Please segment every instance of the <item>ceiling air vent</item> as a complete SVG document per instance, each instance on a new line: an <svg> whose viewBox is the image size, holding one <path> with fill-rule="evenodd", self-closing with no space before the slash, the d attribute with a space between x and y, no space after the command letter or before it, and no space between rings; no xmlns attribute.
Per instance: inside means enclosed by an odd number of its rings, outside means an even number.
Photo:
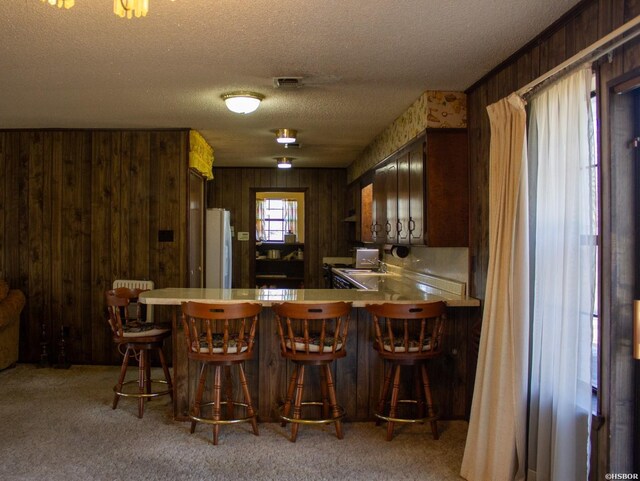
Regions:
<svg viewBox="0 0 640 481"><path fill-rule="evenodd" d="M302 81L303 77L277 77L273 79L275 89L276 88L298 88L302 86Z"/></svg>

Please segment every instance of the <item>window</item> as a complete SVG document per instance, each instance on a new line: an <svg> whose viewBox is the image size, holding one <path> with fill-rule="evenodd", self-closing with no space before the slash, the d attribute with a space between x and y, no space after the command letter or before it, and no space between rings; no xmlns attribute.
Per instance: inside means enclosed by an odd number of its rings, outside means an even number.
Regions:
<svg viewBox="0 0 640 481"><path fill-rule="evenodd" d="M298 235L298 203L296 199L276 198L256 199L256 236L258 240L270 242L284 242L285 238L285 234L293 234Z"/></svg>

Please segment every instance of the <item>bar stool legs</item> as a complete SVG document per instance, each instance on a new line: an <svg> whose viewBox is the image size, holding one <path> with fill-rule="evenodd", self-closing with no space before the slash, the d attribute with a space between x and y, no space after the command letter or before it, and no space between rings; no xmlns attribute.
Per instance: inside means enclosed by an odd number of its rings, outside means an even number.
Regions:
<svg viewBox="0 0 640 481"><path fill-rule="evenodd" d="M321 383L320 385L322 398L320 402L313 401L303 402L305 365L296 363L291 377L289 381L286 398L282 409L281 424L284 428L288 422L292 422L290 441L295 443L300 424L324 424L331 423L335 424L336 436L339 440L344 438L342 427L341 420L344 414L343 409L338 405L333 381L330 369L329 364L320 364ZM321 406L322 410L322 419L314 420L302 418L302 408L306 405L314 405ZM292 407L294 412L291 414Z"/></svg>
<svg viewBox="0 0 640 481"><path fill-rule="evenodd" d="M190 433L194 433L198 422L212 424L213 444L217 446L219 439L220 424L229 424L247 421L251 423L253 434L259 436L256 413L253 406L243 365L238 362L239 377L244 403L233 401L233 389L230 365L210 364L213 368L212 402L202 403L207 375L207 362L203 362L201 367L198 385L193 407L190 414L191 422ZM243 406L246 410L246 418L235 418L235 406ZM201 417L202 406L212 406L211 418L205 418ZM222 419L222 409L226 405L226 419ZM223 387L225 401L222 400ZM223 368L225 381L223 386Z"/></svg>
<svg viewBox="0 0 640 481"><path fill-rule="evenodd" d="M421 366L422 376L422 384L424 385L424 389L428 412L428 416L433 419L430 421L433 436L435 440L439 439L438 426L437 428L436 414L433 408L432 393L431 395L430 383L426 367L423 363Z"/></svg>
<svg viewBox="0 0 640 481"><path fill-rule="evenodd" d="M382 420L387 421L387 442L392 440L396 423L412 423L429 421L434 440L439 440L437 421L437 414L434 408L427 369L425 363L420 363L413 366L416 399L406 399L400 400L401 369L402 365L397 363L391 363L391 367L385 372L384 381L376 413L376 425L380 425ZM398 405L404 403L416 404L417 418L399 418ZM389 403L388 415L385 409L391 388L391 395ZM425 402L427 411L426 416L424 412Z"/></svg>
<svg viewBox="0 0 640 481"><path fill-rule="evenodd" d="M150 344L136 345L128 345L123 357L120 374L117 383L114 387L114 396L112 408L116 410L120 397L136 397L138 400L138 417L143 419L145 402L151 398L166 394L173 398L173 388L170 373L163 353L160 347L155 343ZM163 380L153 380L151 376L151 365L149 353L152 349L158 351L165 379ZM138 357L138 380L125 382L125 379L130 357ZM137 393L125 393L122 388L129 383L137 383ZM167 385L166 389L154 393L152 390L152 383L162 383Z"/></svg>

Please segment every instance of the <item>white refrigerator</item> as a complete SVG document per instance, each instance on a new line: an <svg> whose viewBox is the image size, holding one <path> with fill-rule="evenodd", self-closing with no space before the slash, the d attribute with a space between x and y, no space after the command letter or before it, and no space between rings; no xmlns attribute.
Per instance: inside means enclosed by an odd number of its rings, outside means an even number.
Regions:
<svg viewBox="0 0 640 481"><path fill-rule="evenodd" d="M230 220L230 212L226 210L218 208L206 209L205 228L205 288L231 288L232 272L232 244Z"/></svg>

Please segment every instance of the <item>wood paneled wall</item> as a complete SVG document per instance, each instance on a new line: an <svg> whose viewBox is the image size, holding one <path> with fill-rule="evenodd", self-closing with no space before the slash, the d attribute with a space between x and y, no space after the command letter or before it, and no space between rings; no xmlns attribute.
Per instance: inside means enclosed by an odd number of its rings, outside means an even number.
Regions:
<svg viewBox="0 0 640 481"><path fill-rule="evenodd" d="M610 82L623 76L640 74L640 41L635 39L602 59L594 66L598 79L597 86L600 106L598 128L600 136L601 188L602 211L600 248L602 253L600 357L599 406L604 417L604 426L592 434L592 452L591 479L602 479L606 472L631 472L638 430L634 432L629 420L634 418L634 399L637 395L637 376L633 376L634 368L629 346L631 301L617 298L620 286L630 290L629 277L625 277L624 268L615 265L615 250L630 242L616 231L616 223L611 214L624 206L611 204L616 201L611 191L617 189L612 178L624 170L624 166L615 166L610 155L614 138L623 143L624 150L630 137L620 140L620 132L611 132ZM581 3L532 42L468 90L468 108L471 198L470 239L471 270L470 295L484 299L488 260L488 186L490 129L486 106L508 95L640 14L640 3L636 0L588 0ZM640 462L636 453L635 466Z"/></svg>
<svg viewBox="0 0 640 481"><path fill-rule="evenodd" d="M66 345L67 360L73 363L118 364L119 356L113 345L104 310L104 290L110 287L115 279L152 279L158 287L186 285L187 156L188 130L147 131L29 130L0 131L0 277L6 278L12 287L23 290L27 299L20 330L20 361L39 361L43 328L52 362L56 362L59 349L58 344L63 326L69 330ZM158 230L173 230L174 242L158 242Z"/></svg>
<svg viewBox="0 0 640 481"><path fill-rule="evenodd" d="M323 288L322 267L322 256L350 256L348 241L348 224L342 221L347 217L346 196L346 169L300 169L282 170L274 168L213 168L214 179L207 183L208 208L225 208L231 212L231 223L237 232L256 232L250 225L252 204L251 195L251 188L293 188L306 189L305 207L307 212L304 253L307 270L306 288ZM250 265L255 255L250 249L251 242L233 240L233 287L251 288Z"/></svg>
<svg viewBox="0 0 640 481"><path fill-rule="evenodd" d="M559 64L640 13L640 3L634 0L589 0L584 1L521 50L467 90L470 164L470 252L471 259L470 295L484 300L488 261L488 234L489 222L488 201L490 128L486 107L515 91ZM638 66L637 46L628 46L617 50L613 60L613 68L619 75Z"/></svg>

